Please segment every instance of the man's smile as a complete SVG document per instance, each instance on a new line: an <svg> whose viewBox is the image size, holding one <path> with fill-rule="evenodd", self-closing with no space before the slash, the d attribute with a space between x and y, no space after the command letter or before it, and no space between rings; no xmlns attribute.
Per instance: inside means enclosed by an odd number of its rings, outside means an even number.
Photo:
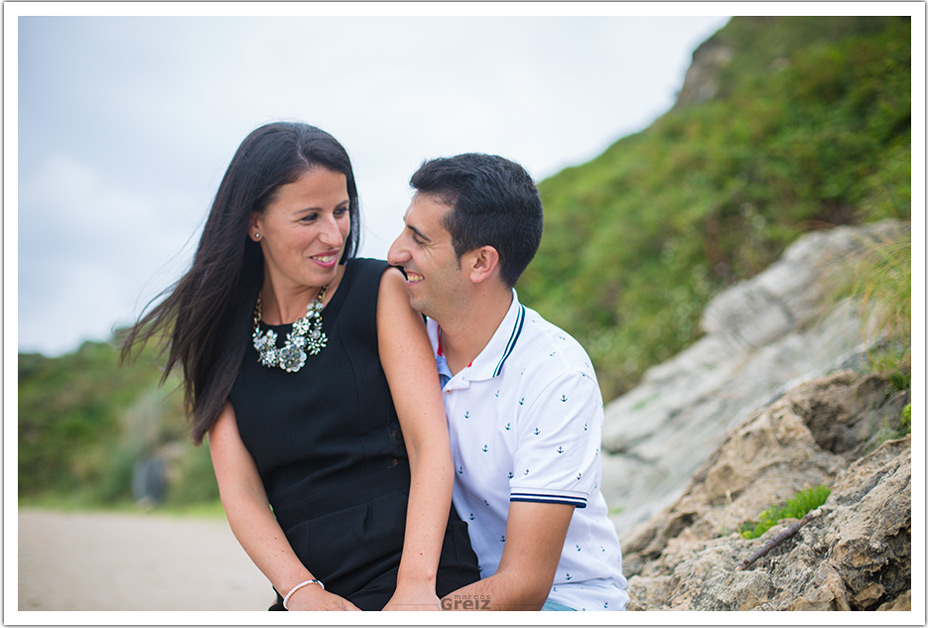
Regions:
<svg viewBox="0 0 928 628"><path fill-rule="evenodd" d="M414 284L424 280L424 276L416 272L405 269L406 274L407 284Z"/></svg>

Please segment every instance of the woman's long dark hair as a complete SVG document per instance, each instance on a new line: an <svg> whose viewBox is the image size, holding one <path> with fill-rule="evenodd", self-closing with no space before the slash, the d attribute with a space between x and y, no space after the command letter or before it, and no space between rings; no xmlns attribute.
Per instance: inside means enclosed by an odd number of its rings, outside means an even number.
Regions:
<svg viewBox="0 0 928 628"><path fill-rule="evenodd" d="M191 268L174 284L160 295L164 298L129 329L122 348L122 360L130 358L134 344L143 345L153 337L169 351L162 384L175 366L180 365L183 371L185 404L194 442L200 444L220 413L236 378L249 340L254 306L263 278L263 254L258 244L247 237L249 220L253 212L264 212L281 186L293 182L313 167L322 167L346 175L349 203L350 230L340 264L356 254L360 232L358 195L349 156L339 142L326 132L306 124L285 122L265 125L251 132L238 148L221 182L202 233Z"/></svg>

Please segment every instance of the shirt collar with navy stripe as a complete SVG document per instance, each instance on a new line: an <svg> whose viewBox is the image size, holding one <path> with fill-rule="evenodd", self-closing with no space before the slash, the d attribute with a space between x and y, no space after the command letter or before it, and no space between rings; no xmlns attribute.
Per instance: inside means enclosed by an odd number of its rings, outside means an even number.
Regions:
<svg viewBox="0 0 928 628"><path fill-rule="evenodd" d="M512 289L512 302L502 321L485 347L471 363L452 378L446 362L439 349L440 328L435 320L429 319L428 324L429 335L435 352L444 390L468 387L469 382L489 380L500 375L508 358L514 351L524 325L526 308L519 303L515 289Z"/></svg>

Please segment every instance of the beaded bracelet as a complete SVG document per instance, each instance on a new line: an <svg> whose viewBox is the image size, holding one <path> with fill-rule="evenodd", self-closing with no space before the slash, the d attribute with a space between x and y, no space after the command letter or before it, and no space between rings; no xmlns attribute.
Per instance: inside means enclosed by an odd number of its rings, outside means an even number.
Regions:
<svg viewBox="0 0 928 628"><path fill-rule="evenodd" d="M282 604L285 610L289 610L288 607L288 602L292 595L296 592L302 588L311 584L316 584L320 586L325 591L325 585L320 581L316 579L310 579L302 582L294 586L287 594L283 599Z"/></svg>

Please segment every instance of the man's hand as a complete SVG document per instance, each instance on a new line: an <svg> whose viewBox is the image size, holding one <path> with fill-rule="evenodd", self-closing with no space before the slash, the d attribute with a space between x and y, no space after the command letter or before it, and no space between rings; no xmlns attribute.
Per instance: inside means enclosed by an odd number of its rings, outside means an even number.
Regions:
<svg viewBox="0 0 928 628"><path fill-rule="evenodd" d="M505 543L499 567L494 574L461 588L445 597L446 604L457 610L540 610L546 600L554 579L574 507L573 505L529 502L511 502L508 514Z"/></svg>

